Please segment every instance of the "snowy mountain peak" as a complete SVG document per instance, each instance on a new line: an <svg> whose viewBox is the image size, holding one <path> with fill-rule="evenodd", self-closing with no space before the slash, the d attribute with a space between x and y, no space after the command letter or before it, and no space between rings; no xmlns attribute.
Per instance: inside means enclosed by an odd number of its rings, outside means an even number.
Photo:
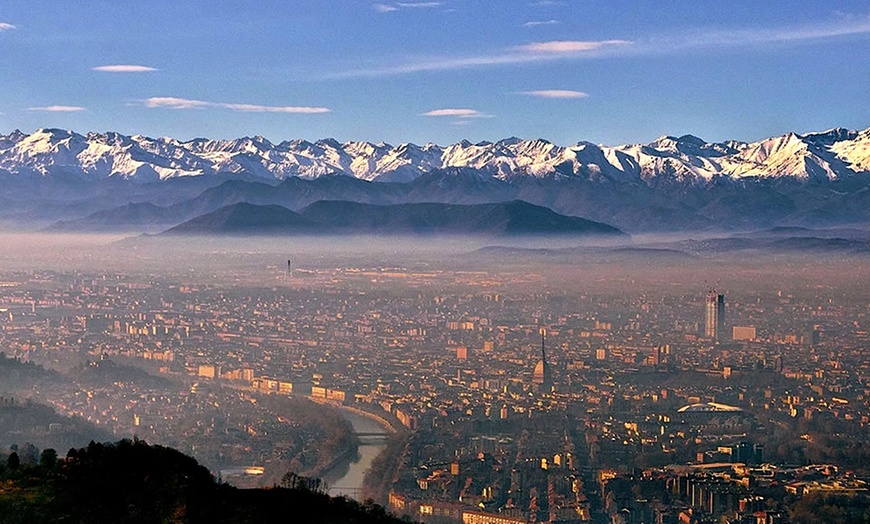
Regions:
<svg viewBox="0 0 870 524"><path fill-rule="evenodd" d="M853 140L859 136L860 132L843 128L835 128L823 132L806 134L802 138L807 141L820 145L831 145L837 142L851 140ZM866 131L870 131L869 127Z"/></svg>
<svg viewBox="0 0 870 524"><path fill-rule="evenodd" d="M81 135L68 130L46 128L27 134L17 130L0 137L0 171L14 175L96 180L114 177L143 182L188 176L207 176L219 173L243 173L268 179L313 178L330 174L340 174L373 181L409 182L428 172L453 168L476 171L482 175L502 179L529 176L651 183L660 179L702 184L715 178L790 177L801 180L832 180L870 171L870 128L860 131L838 128L816 133L790 133L752 143L733 141L709 143L693 135L663 136L649 143L609 147L581 141L567 148L540 138L527 140L515 137L475 143L466 140L450 145L404 143L399 145L353 141L342 143L328 137L312 142L298 138L274 144L260 135L229 140L154 138L110 132Z"/></svg>

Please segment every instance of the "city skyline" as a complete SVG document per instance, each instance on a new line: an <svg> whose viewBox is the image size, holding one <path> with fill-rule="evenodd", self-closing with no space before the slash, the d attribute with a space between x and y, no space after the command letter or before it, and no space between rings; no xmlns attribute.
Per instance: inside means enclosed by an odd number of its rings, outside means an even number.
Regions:
<svg viewBox="0 0 870 524"><path fill-rule="evenodd" d="M781 256L757 254L751 266L742 253L632 261L576 254L568 261L549 255L531 270L497 251L456 256L441 248L424 255L418 242L396 243L386 252L358 244L310 256L313 246L274 243L254 249L183 241L182 249L130 250L129 244L58 250L46 244L18 256L6 252L0 282L0 336L5 350L0 363L0 453L16 444L22 465L39 457L38 449L67 449L92 439L129 438L179 449L234 486L271 486L288 474L323 479L338 494L377 501L396 514L427 523L499 520L515 524L575 519L598 524L628 511L650 521L703 514L708 522L774 522L786 515L799 515L815 493L866 493L867 485L866 319L866 264L837 254L789 255L789 272L782 271ZM728 320L736 335L716 342L705 336L707 306L724 304L716 291L709 302L703 279L727 274ZM287 275L288 252L293 254L293 274ZM866 496L852 499L859 509Z"/></svg>

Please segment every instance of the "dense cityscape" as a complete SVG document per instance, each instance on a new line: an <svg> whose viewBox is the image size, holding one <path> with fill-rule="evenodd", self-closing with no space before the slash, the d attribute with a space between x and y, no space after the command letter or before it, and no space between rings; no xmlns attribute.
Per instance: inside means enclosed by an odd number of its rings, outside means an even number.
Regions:
<svg viewBox="0 0 870 524"><path fill-rule="evenodd" d="M27 402L46 404L67 418L35 432L3 435L3 445L48 442L66 433L87 434L86 426L115 438L130 437L172 446L195 457L216 475L240 486L270 486L290 471L338 483L349 497L370 498L415 521L483 523L569 522L747 522L773 524L816 510L817 494L845 497L865 509L870 471L870 427L867 293L853 282L849 265L834 261L824 274L795 262L797 278L777 279L776 268L747 270L715 285L703 282L704 267L614 272L600 264L580 269L544 265L534 270L464 262L437 269L425 264L374 266L286 261L273 258L258 268L193 279L182 272L20 270L3 272L0 293L0 340L8 366L42 366L48 375L12 392L0 387L6 411ZM380 451L360 485L343 486L342 471L364 445ZM376 421L380 430L366 433L348 422L351 412Z"/></svg>

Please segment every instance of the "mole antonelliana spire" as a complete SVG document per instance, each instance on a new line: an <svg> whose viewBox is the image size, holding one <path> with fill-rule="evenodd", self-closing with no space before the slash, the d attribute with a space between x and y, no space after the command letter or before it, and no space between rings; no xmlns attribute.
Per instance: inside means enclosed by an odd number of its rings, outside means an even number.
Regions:
<svg viewBox="0 0 870 524"><path fill-rule="evenodd" d="M552 381L551 370L546 358L545 345L545 331L542 327L540 331L541 337L541 359L535 367L533 377L533 383L538 385L540 391L548 392L552 390Z"/></svg>

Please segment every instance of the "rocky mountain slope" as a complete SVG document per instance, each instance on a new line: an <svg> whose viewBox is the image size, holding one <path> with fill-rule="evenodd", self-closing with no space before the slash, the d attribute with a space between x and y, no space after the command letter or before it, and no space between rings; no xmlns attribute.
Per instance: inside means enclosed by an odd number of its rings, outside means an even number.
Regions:
<svg viewBox="0 0 870 524"><path fill-rule="evenodd" d="M712 144L690 135L679 137L664 136L648 144L605 146L584 142L562 147L542 139L526 140L515 138L475 144L465 141L446 146L407 143L394 146L389 144L325 139L314 142L298 139L275 144L260 136L223 140L196 139L188 141L111 133L91 133L84 135L60 129L41 129L29 135L18 131L0 137L0 172L21 176L84 180L116 178L147 182L183 177L223 174L242 174L268 180L281 180L291 177L314 178L329 174L340 174L364 180L387 182L409 182L433 170L464 167L501 180L524 176L655 183L661 179L698 183L724 177L731 179L790 177L801 180L834 180L870 170L870 128L860 131L841 129L801 135L793 133L752 143L733 141Z"/></svg>
<svg viewBox="0 0 870 524"><path fill-rule="evenodd" d="M464 141L450 146L353 142L291 140L275 144L261 137L220 140L197 139L185 142L111 133L82 135L62 130L41 130L28 135L17 131L0 137L0 229L78 232L112 231L156 233L233 204L277 205L296 212L318 201L342 201L385 206L426 203L455 204L491 204L521 200L566 215L607 223L627 232L693 230L751 230L780 226L830 227L870 225L870 128L860 131L836 129L821 133L789 134L752 143L732 141L711 144L693 136L663 137L648 144L607 147L584 142L565 147L542 140L511 139L474 144Z"/></svg>

